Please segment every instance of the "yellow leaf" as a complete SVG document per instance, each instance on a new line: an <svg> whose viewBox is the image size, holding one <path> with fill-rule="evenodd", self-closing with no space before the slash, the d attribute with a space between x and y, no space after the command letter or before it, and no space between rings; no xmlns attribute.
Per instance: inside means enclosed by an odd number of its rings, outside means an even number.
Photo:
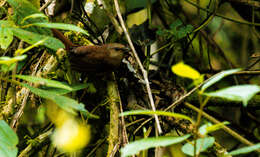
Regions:
<svg viewBox="0 0 260 157"><path fill-rule="evenodd" d="M189 78L194 80L199 79L201 75L200 74L200 73L188 65L187 65L182 62L181 62L177 64L172 66L172 72L179 76Z"/></svg>
<svg viewBox="0 0 260 157"><path fill-rule="evenodd" d="M196 79L193 80L193 85L196 86L203 82L204 80L204 74L200 75L200 77Z"/></svg>
<svg viewBox="0 0 260 157"><path fill-rule="evenodd" d="M89 125L87 126L80 124L74 119L70 119L66 121L65 121L63 125L56 128L52 137L53 143L56 146L61 150L65 152L74 152L79 150L83 148L89 143L90 139L90 127Z"/></svg>
<svg viewBox="0 0 260 157"><path fill-rule="evenodd" d="M131 14L127 16L127 20L126 22L128 27L130 28L134 25L138 25L137 26L143 23L147 20L148 16L147 15L147 9L143 9L139 11Z"/></svg>

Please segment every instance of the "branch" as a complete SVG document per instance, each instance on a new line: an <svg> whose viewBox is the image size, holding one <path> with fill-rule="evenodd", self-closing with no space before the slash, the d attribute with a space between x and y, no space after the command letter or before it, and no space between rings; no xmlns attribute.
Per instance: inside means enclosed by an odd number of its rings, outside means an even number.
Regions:
<svg viewBox="0 0 260 157"><path fill-rule="evenodd" d="M138 64L140 69L141 69L145 83L147 92L148 92L148 95L150 102L151 107L153 111L157 111L156 110L154 102L152 95L152 94L149 82L148 77L147 71L145 70L140 60L132 42L129 34L127 30L123 19L121 14L118 2L118 0L114 0L114 2L116 10L121 26L122 27L126 37L131 49L134 56ZM155 120L159 134L163 133L160 125L159 120L157 115L154 115L155 119Z"/></svg>
<svg viewBox="0 0 260 157"><path fill-rule="evenodd" d="M241 142L245 144L251 146L255 144L251 142L246 139L240 135L239 134L228 127L224 125L223 126L223 130L228 133ZM203 111L202 112L202 116L203 116L207 119L216 124L222 123L213 117L209 115ZM187 102L184 103L185 105L186 106L197 112L200 112L200 109L197 108L191 104ZM255 150L258 152L260 152L260 150Z"/></svg>

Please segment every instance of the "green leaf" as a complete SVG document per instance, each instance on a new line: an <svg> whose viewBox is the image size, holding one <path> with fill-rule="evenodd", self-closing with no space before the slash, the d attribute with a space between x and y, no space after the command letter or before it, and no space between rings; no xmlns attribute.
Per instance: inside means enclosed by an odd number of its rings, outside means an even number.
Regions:
<svg viewBox="0 0 260 157"><path fill-rule="evenodd" d="M186 25L188 26L184 26L180 28L177 32L176 36L177 40L180 39L184 38L188 33L192 32L193 28L191 25Z"/></svg>
<svg viewBox="0 0 260 157"><path fill-rule="evenodd" d="M143 8L147 7L148 1L146 0L126 0L126 5L124 6L126 6L128 11L133 11L131 10L139 8ZM151 2L150 0L151 4L157 1L155 0L151 0Z"/></svg>
<svg viewBox="0 0 260 157"><path fill-rule="evenodd" d="M193 123L193 120L189 117L182 114L175 113L163 111L159 111L143 110L135 110L133 111L129 111L121 113L120 116L136 115L153 115L155 114L161 116L166 116L173 117L177 118L184 119L188 120Z"/></svg>
<svg viewBox="0 0 260 157"><path fill-rule="evenodd" d="M13 27L16 25L12 22L14 21L6 20L0 20L0 27L3 28L1 27L6 28Z"/></svg>
<svg viewBox="0 0 260 157"><path fill-rule="evenodd" d="M189 33L192 32L193 28L191 25L183 26L183 25L182 21L178 19L179 20L174 21L170 26L170 31L171 35L173 35L176 41L177 40L178 40L184 37Z"/></svg>
<svg viewBox="0 0 260 157"><path fill-rule="evenodd" d="M25 21L24 22L23 19L34 14L38 14L41 13L32 3L27 0L7 0L7 1L11 6L13 8L14 14L15 23L18 25L26 25L34 23L44 22L48 22L49 21L45 18L30 18ZM50 30L45 28L33 27L29 27L31 28L27 28L26 30L41 34L47 35L51 36L52 34ZM23 23L21 22L23 21Z"/></svg>
<svg viewBox="0 0 260 157"><path fill-rule="evenodd" d="M14 25L12 21L0 20L0 48L5 49L9 48L8 47L11 43L13 39L13 33L11 29L9 28L14 27Z"/></svg>
<svg viewBox="0 0 260 157"><path fill-rule="evenodd" d="M22 56L10 57L6 56L0 57L0 64L3 64L9 66L12 64L25 59L27 56L25 55L20 55Z"/></svg>
<svg viewBox="0 0 260 157"><path fill-rule="evenodd" d="M3 157L16 157L16 156L18 152L18 148L17 150L16 146L18 143L18 138L16 134L15 133L4 120L0 120L0 156Z"/></svg>
<svg viewBox="0 0 260 157"><path fill-rule="evenodd" d="M70 91L72 91L72 89L68 84L61 82L53 80L52 80L38 77L26 75L16 75L16 77L22 79L33 83L37 83L51 87L58 88L66 89Z"/></svg>
<svg viewBox="0 0 260 157"><path fill-rule="evenodd" d="M0 71L5 73L9 71L12 71L16 66L16 64L14 63L10 65L8 65L4 64L0 66L1 68L1 70Z"/></svg>
<svg viewBox="0 0 260 157"><path fill-rule="evenodd" d="M15 36L22 40L30 44L34 44L38 42L39 40L43 40L47 38L48 39L44 42L42 44L47 47L56 51L60 48L65 48L65 47L61 41L55 38L50 36L42 35L28 31L24 30L25 29L16 28L12 28L12 30Z"/></svg>
<svg viewBox="0 0 260 157"><path fill-rule="evenodd" d="M210 123L205 124L200 127L199 129L199 133L202 135L207 135L209 133L213 132L222 128L224 127L222 126L229 124L229 122L223 122L221 123L220 123L213 125Z"/></svg>
<svg viewBox="0 0 260 157"><path fill-rule="evenodd" d="M228 155L232 155L232 156L241 154L245 154L250 152L255 151L259 149L260 149L260 143L256 144L255 145L242 148L235 150L229 153L228 154Z"/></svg>
<svg viewBox="0 0 260 157"><path fill-rule="evenodd" d="M9 45L10 45L13 40L13 33L11 29L3 27L0 27L0 47L3 49L7 49Z"/></svg>
<svg viewBox="0 0 260 157"><path fill-rule="evenodd" d="M57 23L33 23L32 25L38 26L40 27L53 28L65 30L68 30L82 33L86 35L89 35L87 31L86 31L81 28L71 24Z"/></svg>
<svg viewBox="0 0 260 157"><path fill-rule="evenodd" d="M223 128L224 126L230 124L230 123L226 121L221 123L215 124L206 128L207 133L210 133Z"/></svg>
<svg viewBox="0 0 260 157"><path fill-rule="evenodd" d="M183 141L190 137L189 133L188 135L183 136L179 137L166 137L168 136L156 137L146 138L132 142L128 144L124 147L121 150L121 156L123 157L130 156L136 154L140 151L161 146L166 146L182 142Z"/></svg>
<svg viewBox="0 0 260 157"><path fill-rule="evenodd" d="M73 99L72 99L68 97L55 94L53 92L49 92L45 90L37 88L32 87L27 84L21 83L21 85L29 89L30 89L31 92L43 98L51 100L57 104L60 107L70 113L75 114L75 110L78 111L80 111L84 113L87 113L87 111L84 107L84 104L80 103L79 103Z"/></svg>
<svg viewBox="0 0 260 157"><path fill-rule="evenodd" d="M219 97L228 99L229 100L238 101L242 101L244 106L247 106L248 101L257 93L260 91L260 87L256 85L240 85L236 86L233 86L223 89L213 92L208 93L204 93L204 95L215 97Z"/></svg>
<svg viewBox="0 0 260 157"><path fill-rule="evenodd" d="M196 140L196 155L200 153L201 152L205 151L212 146L213 146L215 140L214 137L208 137L204 138L198 138L200 139ZM182 147L182 151L186 154L190 156L194 156L194 143L195 143L193 140L191 143L187 143Z"/></svg>
<svg viewBox="0 0 260 157"><path fill-rule="evenodd" d="M90 93L96 93L97 91L93 83L87 83L87 92Z"/></svg>
<svg viewBox="0 0 260 157"><path fill-rule="evenodd" d="M24 13L19 15L20 17L24 17L22 16L26 17L27 15L30 15L36 13L40 13L40 11L36 8L33 6L33 4L26 0L7 0L7 1L12 7L16 15L16 13ZM24 16L25 14L26 16Z"/></svg>
<svg viewBox="0 0 260 157"><path fill-rule="evenodd" d="M232 74L236 72L241 71L241 69L233 69L229 70L226 70L219 73L210 78L209 81L208 81L202 86L201 90L204 91L209 87L219 81L223 78Z"/></svg>
<svg viewBox="0 0 260 157"><path fill-rule="evenodd" d="M179 27L183 24L181 20L178 19L174 21L170 26L170 29L174 32L172 33L177 33L177 27Z"/></svg>
<svg viewBox="0 0 260 157"><path fill-rule="evenodd" d="M75 91L80 90L86 88L88 88L89 85L87 84L78 84L74 85L70 85L71 90L64 89L60 88L54 88L44 87L44 90L48 90L48 92L53 92L53 93L58 95L62 95Z"/></svg>
<svg viewBox="0 0 260 157"><path fill-rule="evenodd" d="M22 19L21 23L23 24L27 19L36 18L44 18L48 20L48 17L42 13L34 13L36 14L32 14L28 16L27 16L23 19Z"/></svg>
<svg viewBox="0 0 260 157"><path fill-rule="evenodd" d="M29 47L24 48L26 49L18 49L16 50L14 55L17 56L21 55L25 53L31 49L38 46L43 44L48 38L44 38L46 39L40 40L34 44L29 46Z"/></svg>

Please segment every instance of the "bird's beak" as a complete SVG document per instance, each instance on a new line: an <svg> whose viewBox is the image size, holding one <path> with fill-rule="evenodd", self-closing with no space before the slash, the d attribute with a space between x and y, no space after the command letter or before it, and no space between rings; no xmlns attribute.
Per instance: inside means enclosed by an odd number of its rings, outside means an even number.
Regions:
<svg viewBox="0 0 260 157"><path fill-rule="evenodd" d="M123 51L124 57L128 57L132 55L130 53L131 49L130 47L125 47L121 50Z"/></svg>
<svg viewBox="0 0 260 157"><path fill-rule="evenodd" d="M131 51L131 48L129 47L125 47L121 50L125 53L127 53Z"/></svg>

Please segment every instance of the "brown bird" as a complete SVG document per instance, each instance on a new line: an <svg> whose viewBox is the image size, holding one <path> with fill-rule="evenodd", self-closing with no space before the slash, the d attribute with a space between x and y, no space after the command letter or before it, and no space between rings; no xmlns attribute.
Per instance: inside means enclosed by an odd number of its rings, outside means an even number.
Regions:
<svg viewBox="0 0 260 157"><path fill-rule="evenodd" d="M85 72L103 72L112 71L119 67L123 58L127 55L127 52L129 52L129 49L123 45L118 43L109 43L111 44L106 44L99 46L96 45L84 46L77 47L72 49L71 53L70 58L71 65L74 70Z"/></svg>
<svg viewBox="0 0 260 157"><path fill-rule="evenodd" d="M65 45L66 49L70 51L70 53L69 57L72 69L82 72L90 72L101 73L109 71L112 71L119 67L123 58L127 56L127 52L129 52L129 48L121 44L117 43L112 43L101 45L100 45L78 46L74 44L68 39L59 31L55 29L51 30L53 31L54 36L61 40Z"/></svg>

